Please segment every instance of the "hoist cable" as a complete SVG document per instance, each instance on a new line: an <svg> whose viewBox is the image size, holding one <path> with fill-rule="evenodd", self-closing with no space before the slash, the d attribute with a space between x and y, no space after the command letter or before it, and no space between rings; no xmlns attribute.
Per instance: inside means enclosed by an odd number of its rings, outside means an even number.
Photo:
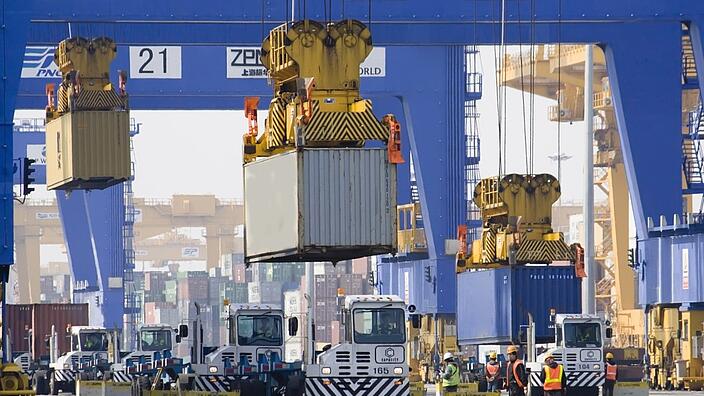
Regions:
<svg viewBox="0 0 704 396"><path fill-rule="evenodd" d="M523 57L521 20L520 7L521 7L520 0L517 0L517 20L518 32L519 54L520 82L521 87L522 117L523 141L524 145L525 169L526 174L529 174L529 160L528 135L526 121L525 85L524 76L524 59Z"/></svg>

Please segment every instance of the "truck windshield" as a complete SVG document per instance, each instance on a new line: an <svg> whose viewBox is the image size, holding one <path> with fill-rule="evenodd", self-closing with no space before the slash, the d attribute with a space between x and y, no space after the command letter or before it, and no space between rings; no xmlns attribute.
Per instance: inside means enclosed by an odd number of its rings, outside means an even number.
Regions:
<svg viewBox="0 0 704 396"><path fill-rule="evenodd" d="M148 329L146 330L142 330L140 335L142 351L155 351L172 350L172 331L168 329Z"/></svg>
<svg viewBox="0 0 704 396"><path fill-rule="evenodd" d="M601 347L601 327L599 323L564 323L564 335L565 347L570 348L597 347Z"/></svg>
<svg viewBox="0 0 704 396"><path fill-rule="evenodd" d="M403 309L382 308L378 309L356 309L353 311L354 333L354 342L361 344L375 344L380 343L401 344L405 342L405 312Z"/></svg>
<svg viewBox="0 0 704 396"><path fill-rule="evenodd" d="M238 345L243 346L279 346L283 344L282 333L282 320L280 316L270 315L238 315L237 320L237 335Z"/></svg>
<svg viewBox="0 0 704 396"><path fill-rule="evenodd" d="M107 351L108 347L108 338L106 333L98 332L92 332L90 333L80 333L79 338L80 336L81 351L88 351L92 352L97 351Z"/></svg>

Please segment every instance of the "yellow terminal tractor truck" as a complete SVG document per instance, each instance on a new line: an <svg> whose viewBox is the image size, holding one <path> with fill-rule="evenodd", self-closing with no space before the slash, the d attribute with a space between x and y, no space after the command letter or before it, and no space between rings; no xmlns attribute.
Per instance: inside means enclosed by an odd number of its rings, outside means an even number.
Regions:
<svg viewBox="0 0 704 396"><path fill-rule="evenodd" d="M462 242L457 257L457 272L461 272L474 268L495 268L505 265L544 264L560 261L574 262L577 276L584 277L583 250L577 243L569 247L565 241L562 233L553 231L551 223L552 219L552 206L561 195L559 180L548 174L525 175L509 174L503 176L482 179L475 187L473 201L480 208L483 224L481 238L473 241L470 254L466 255ZM459 241L466 240L466 236L460 230Z"/></svg>

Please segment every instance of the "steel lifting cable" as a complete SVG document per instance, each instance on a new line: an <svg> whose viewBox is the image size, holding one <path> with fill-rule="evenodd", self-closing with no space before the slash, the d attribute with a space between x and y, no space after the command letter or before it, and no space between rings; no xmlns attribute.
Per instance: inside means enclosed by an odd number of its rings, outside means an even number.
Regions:
<svg viewBox="0 0 704 396"><path fill-rule="evenodd" d="M564 90L562 89L561 72L561 29L562 7L562 0L558 0L558 29L557 33L558 39L558 114L557 137L557 168L558 178L561 178L561 162L562 158L561 147L561 133L562 111L562 97L564 94Z"/></svg>
<svg viewBox="0 0 704 396"><path fill-rule="evenodd" d="M535 20L535 0L531 0L531 39L530 43L531 51L531 68L530 91L530 140L529 138L530 146L530 153L531 157L530 162L530 168L529 173L533 175L534 169L534 161L535 153L534 149L535 145L535 78L536 66L535 37L535 29L536 25Z"/></svg>
<svg viewBox="0 0 704 396"><path fill-rule="evenodd" d="M503 125L502 129L503 139L503 174L506 174L507 154L507 105L506 106L507 100L506 96L507 90L505 73L502 73L502 105ZM505 39L506 29L506 0L502 0L501 42L501 54L502 60L506 58L507 52Z"/></svg>
<svg viewBox="0 0 704 396"><path fill-rule="evenodd" d="M520 1L522 0L517 0L517 20L518 34L519 56L520 79L521 87L522 117L523 137L526 174L529 174L529 160L528 141L526 121L525 89L524 74L524 70L523 66L524 61L523 57L521 15L520 10L521 6Z"/></svg>
<svg viewBox="0 0 704 396"><path fill-rule="evenodd" d="M495 75L495 89L497 112L498 147L498 178L501 174L501 163L502 159L501 154L501 128L500 105L500 93L498 76ZM492 39L493 44L492 45L495 70L499 71L499 66L497 50L496 39L496 29L494 24L492 24ZM492 12L492 20L496 19L494 14L495 8L495 4L494 0L492 0L491 6Z"/></svg>

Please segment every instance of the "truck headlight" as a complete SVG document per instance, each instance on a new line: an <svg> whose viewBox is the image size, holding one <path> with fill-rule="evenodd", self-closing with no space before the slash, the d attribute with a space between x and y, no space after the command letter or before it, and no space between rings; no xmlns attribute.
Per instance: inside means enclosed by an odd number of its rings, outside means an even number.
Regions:
<svg viewBox="0 0 704 396"><path fill-rule="evenodd" d="M594 364L593 368L596 370L599 370L600 369L600 365L598 364Z"/></svg>
<svg viewBox="0 0 704 396"><path fill-rule="evenodd" d="M321 370L321 374L326 375L330 375L331 373L331 368L329 367L323 367Z"/></svg>
<svg viewBox="0 0 704 396"><path fill-rule="evenodd" d="M209 366L208 371L210 372L208 373L213 373L213 374L218 372L218 367L216 366Z"/></svg>
<svg viewBox="0 0 704 396"><path fill-rule="evenodd" d="M393 373L396 375L400 375L403 374L403 368L401 367L396 367L393 369Z"/></svg>
<svg viewBox="0 0 704 396"><path fill-rule="evenodd" d="M63 366L64 369L69 369L70 367L71 366L67 363L64 363Z"/></svg>

